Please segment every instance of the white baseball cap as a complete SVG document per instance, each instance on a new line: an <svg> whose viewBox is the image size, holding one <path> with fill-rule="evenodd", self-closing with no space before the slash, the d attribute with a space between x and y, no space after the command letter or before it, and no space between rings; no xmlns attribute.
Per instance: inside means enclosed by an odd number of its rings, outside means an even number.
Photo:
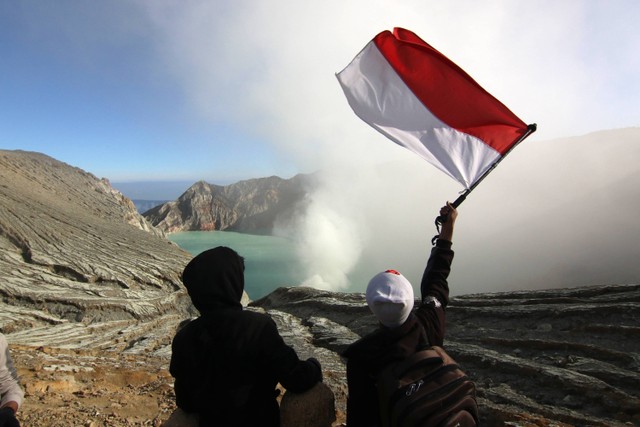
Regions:
<svg viewBox="0 0 640 427"><path fill-rule="evenodd" d="M414 297L413 288L410 282L401 274L395 270L387 270L374 276L369 283L366 292L366 300L369 307L383 325L392 328L400 326L407 320L414 304Z"/></svg>

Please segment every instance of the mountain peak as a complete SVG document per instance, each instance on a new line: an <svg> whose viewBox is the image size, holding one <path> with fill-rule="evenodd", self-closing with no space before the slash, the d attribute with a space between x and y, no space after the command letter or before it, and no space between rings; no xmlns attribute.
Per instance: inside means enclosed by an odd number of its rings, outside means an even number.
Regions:
<svg viewBox="0 0 640 427"><path fill-rule="evenodd" d="M224 230L254 233L270 233L278 217L288 215L304 206L306 195L314 185L313 175L300 174L290 179L285 179L275 176L245 180L226 186L220 186L209 184L202 180L195 183L175 201L169 202L151 209L144 213L145 218L156 227L167 232Z"/></svg>

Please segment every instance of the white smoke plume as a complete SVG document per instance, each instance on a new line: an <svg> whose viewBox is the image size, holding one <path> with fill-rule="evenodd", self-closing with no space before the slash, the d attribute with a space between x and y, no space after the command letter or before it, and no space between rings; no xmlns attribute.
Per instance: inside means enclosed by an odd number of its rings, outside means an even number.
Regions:
<svg viewBox="0 0 640 427"><path fill-rule="evenodd" d="M459 209L460 214L454 236L455 261L450 279L452 294L575 286L608 283L633 283L640 279L637 261L640 257L640 224L636 218L640 207L640 174L635 159L640 158L640 127L599 132L579 137L545 141L529 139L513 151L469 196ZM411 153L388 142L389 154L399 157L379 165L359 164L351 169L325 171L323 185L311 198L308 211L296 226L287 228L290 237L298 243L300 262L308 268L308 284L317 287L363 292L368 281L375 273L390 268L398 269L412 282L416 291L431 247L430 239L436 232L433 222L440 206L456 197L459 189L458 184Z"/></svg>

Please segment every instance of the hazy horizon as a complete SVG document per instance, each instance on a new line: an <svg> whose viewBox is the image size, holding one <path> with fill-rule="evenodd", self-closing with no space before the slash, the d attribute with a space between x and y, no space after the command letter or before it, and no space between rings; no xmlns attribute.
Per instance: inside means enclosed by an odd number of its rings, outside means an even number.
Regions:
<svg viewBox="0 0 640 427"><path fill-rule="evenodd" d="M132 200L145 200L149 201L160 200L175 200L197 181L187 181L183 180L167 181L163 180L157 181L149 181L143 180L141 181L110 182L113 187Z"/></svg>

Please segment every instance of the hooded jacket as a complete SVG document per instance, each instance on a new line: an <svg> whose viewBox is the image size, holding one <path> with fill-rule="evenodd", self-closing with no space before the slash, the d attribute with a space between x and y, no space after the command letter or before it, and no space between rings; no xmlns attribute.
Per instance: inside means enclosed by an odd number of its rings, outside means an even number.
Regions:
<svg viewBox="0 0 640 427"><path fill-rule="evenodd" d="M442 346L445 333L445 309L449 301L449 290L447 280L454 254L451 248L452 242L439 239L431 253L421 281L422 302L401 326L394 328L382 326L349 346L343 354L347 361L347 378L348 388L347 411L347 426L352 427L371 427L380 425L379 416L378 396L375 384L375 379L378 373L391 362L404 359L424 347L432 345Z"/></svg>
<svg viewBox="0 0 640 427"><path fill-rule="evenodd" d="M243 310L240 302L244 288L244 261L236 252L226 247L218 247L204 252L196 257L188 264L183 273L183 281L195 306L202 315L185 326L174 336L170 371L175 380L175 389L177 405L186 412L194 412L200 414L200 426L279 426L279 419L276 384L281 383L283 387L294 392L306 391L322 379L319 363L313 359L301 361L293 349L284 343L273 320L265 314Z"/></svg>

